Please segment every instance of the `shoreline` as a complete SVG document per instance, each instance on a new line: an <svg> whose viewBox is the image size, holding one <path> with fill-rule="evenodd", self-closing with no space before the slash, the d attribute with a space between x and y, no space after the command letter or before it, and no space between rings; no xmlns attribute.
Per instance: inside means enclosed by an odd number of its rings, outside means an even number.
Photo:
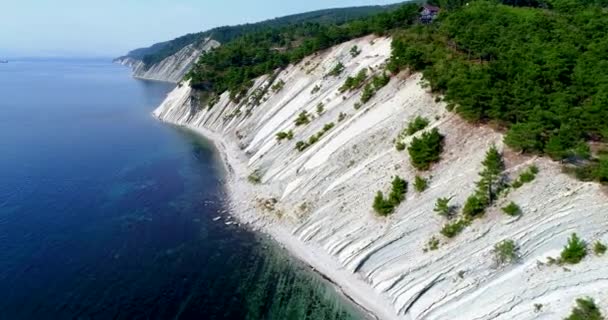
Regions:
<svg viewBox="0 0 608 320"><path fill-rule="evenodd" d="M362 279L355 273L350 272L342 267L320 248L308 245L297 238L283 225L264 219L264 213L251 205L256 198L251 196L256 193L254 189L246 179L246 171L242 170L247 166L239 158L238 150L228 147L224 138L208 129L173 123L160 119L154 115L156 120L192 131L213 143L217 151L225 171L226 190L229 201L229 213L243 225L253 230L269 237L292 256L308 266L312 272L316 273L333 285L340 295L352 303L359 309L366 318L378 320L382 319L395 320L399 318L390 304L375 292L371 294L373 287Z"/></svg>

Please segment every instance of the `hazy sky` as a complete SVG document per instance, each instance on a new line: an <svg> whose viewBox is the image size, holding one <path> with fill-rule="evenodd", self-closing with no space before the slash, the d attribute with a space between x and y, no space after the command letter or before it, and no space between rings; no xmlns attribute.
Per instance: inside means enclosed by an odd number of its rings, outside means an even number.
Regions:
<svg viewBox="0 0 608 320"><path fill-rule="evenodd" d="M0 4L0 57L27 56L118 56L132 49L171 39L187 33L202 31L216 26L258 21L290 14L332 7L337 7L394 3L397 0L203 0L3 0Z"/></svg>

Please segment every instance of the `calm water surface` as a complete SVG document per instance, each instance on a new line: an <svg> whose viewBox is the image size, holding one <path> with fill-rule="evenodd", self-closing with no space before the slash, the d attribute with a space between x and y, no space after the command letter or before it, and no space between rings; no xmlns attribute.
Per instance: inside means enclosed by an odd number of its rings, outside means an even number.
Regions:
<svg viewBox="0 0 608 320"><path fill-rule="evenodd" d="M126 69L103 60L30 60L0 64L0 319L361 319L360 315L324 281L267 241L248 231L212 220L223 211L222 167L208 142L190 133L155 121L148 115L172 88L170 84L133 80Z"/></svg>

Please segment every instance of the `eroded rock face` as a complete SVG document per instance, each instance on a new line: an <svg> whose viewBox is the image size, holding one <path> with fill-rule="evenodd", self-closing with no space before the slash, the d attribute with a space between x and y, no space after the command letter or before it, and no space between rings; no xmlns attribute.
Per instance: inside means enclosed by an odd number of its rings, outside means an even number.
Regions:
<svg viewBox="0 0 608 320"><path fill-rule="evenodd" d="M608 313L608 257L598 257L591 252L580 264L564 267L546 264L547 257L557 257L571 234L575 232L590 244L597 239L608 243L608 204L599 184L576 181L561 173L560 166L544 158L523 157L502 147L502 135L486 127L470 125L445 109L445 105L423 89L421 75L397 75L368 102L358 109L353 108L360 98L360 90L340 94L339 89L347 77L366 67L377 73L390 55L390 39L367 37L345 43L311 57L280 72L275 81L282 80L286 85L277 93L265 89L273 77L261 77L250 92L257 96L235 105L225 93L216 105L193 108L192 89L186 85L176 88L154 114L164 121L214 132L225 146L240 156L234 172L241 179L242 197L250 197L253 207L255 197L279 200L272 206L282 213L281 217L265 216L265 223L289 227L292 235L312 250L319 250L366 282L370 289L366 294L375 295L392 306L391 315L403 319L562 319L569 313L577 297L591 296ZM444 238L439 232L447 220L433 211L437 197L453 197L451 204L462 206L474 189L485 153L493 143L504 151L507 175L514 179L533 163L541 170L535 180L505 194L486 213L453 239ZM437 127L446 139L441 161L426 172L418 172L411 166L407 152L395 150L394 140L417 115L431 120L427 130ZM393 175L398 175L412 183L416 174L429 178L429 188L419 194L411 188L405 200L389 218L380 218L373 213L372 204L376 190L388 191ZM520 262L499 267L494 263L493 246L506 239L513 239L520 246ZM306 141L331 121L336 125L301 153L294 148L297 141ZM507 216L499 209L512 201L516 202L524 213L518 217ZM303 110L314 117L308 125L295 126L294 121ZM261 173L261 184L254 186L246 183L247 175L256 170ZM325 76L339 61L345 65L345 71L337 77ZM424 248L433 236L440 240L439 249L425 252ZM293 139L277 141L275 134L293 131ZM363 53L353 58L348 52L356 44ZM323 103L323 113L315 112L319 103ZM405 137L407 145L413 137Z"/></svg>
<svg viewBox="0 0 608 320"><path fill-rule="evenodd" d="M200 55L205 52L219 46L219 42L211 39L207 39L198 45L192 44L185 47L173 55L168 57L160 62L151 66L146 69L142 61L128 57L118 59L114 62L130 67L133 71L133 76L142 79L162 81L178 83L190 69L197 60Z"/></svg>

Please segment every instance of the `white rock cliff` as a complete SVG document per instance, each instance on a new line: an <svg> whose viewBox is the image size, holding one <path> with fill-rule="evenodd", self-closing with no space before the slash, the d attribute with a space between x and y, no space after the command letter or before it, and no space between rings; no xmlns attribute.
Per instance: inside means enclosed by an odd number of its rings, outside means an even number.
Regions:
<svg viewBox="0 0 608 320"><path fill-rule="evenodd" d="M578 265L548 265L547 257L558 257L569 236L575 232L590 244L598 239L608 243L608 203L601 187L594 183L579 182L562 173L558 164L544 158L524 157L503 147L501 134L487 127L471 125L450 112L425 89L420 74L398 74L368 102L358 109L353 108L361 92L338 93L346 77L366 67L378 72L390 54L390 38L367 37L345 43L315 55L280 72L274 82L281 80L286 84L280 91L264 90L272 77L258 78L252 93L265 93L258 106L252 98L239 104L231 103L226 93L213 108L199 105L187 83L175 89L154 113L161 120L197 130L212 138L225 153L233 179L230 186L236 215L271 234L302 258L335 281L353 299L381 319L562 319L568 315L576 298L591 296L604 311L608 311L608 258L591 253ZM503 150L508 174L513 178L534 163L541 170L534 181L511 191L454 239L446 239L438 233L447 220L433 211L437 197L453 197L452 203L462 205L474 189L485 153L493 143ZM395 150L394 140L415 116L424 116L431 121L428 129L437 128L445 137L445 149L441 161L426 172L417 172L410 164L407 152ZM429 179L429 189L418 194L411 186L406 199L389 218L381 218L373 213L372 202L377 190L388 191L392 177L398 175L412 183L419 173ZM516 241L520 248L520 262L498 267L493 258L493 246L506 238ZM294 149L297 140L305 141L331 121L336 125L302 153ZM499 209L514 200L523 210L520 217L508 217ZM315 117L309 125L295 126L293 120L304 110ZM340 61L347 69L338 77L325 76ZM438 250L423 252L432 235L441 241ZM290 130L295 134L293 140L276 141L275 133ZM247 181L247 175L258 171L262 182L256 185ZM363 52L354 59L348 52L356 44ZM320 102L325 106L322 114L315 111Z"/></svg>
<svg viewBox="0 0 608 320"><path fill-rule="evenodd" d="M115 62L131 68L133 72L133 77L141 79L162 81L178 83L190 69L202 53L206 52L220 45L217 41L211 39L207 39L198 44L192 44L185 47L176 53L153 65L147 68L142 61L129 57L118 58Z"/></svg>

